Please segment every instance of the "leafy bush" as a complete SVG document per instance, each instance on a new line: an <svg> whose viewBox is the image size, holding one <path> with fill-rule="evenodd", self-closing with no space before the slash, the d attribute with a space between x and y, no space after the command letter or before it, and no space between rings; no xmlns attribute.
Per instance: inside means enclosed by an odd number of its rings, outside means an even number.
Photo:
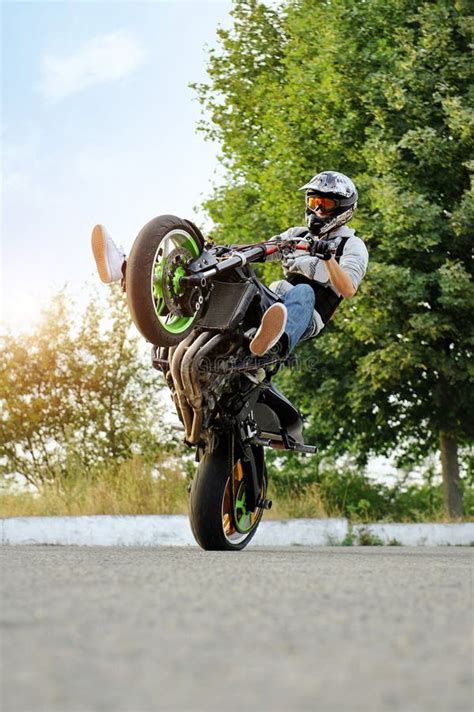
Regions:
<svg viewBox="0 0 474 712"><path fill-rule="evenodd" d="M302 510L306 497L314 503L317 495L318 509L326 516L345 516L351 520L365 522L382 520L391 521L405 521L436 520L443 518L443 498L442 485L434 481L432 471L428 469L423 481L418 484L404 484L403 481L390 485L375 481L368 476L363 469L348 460L339 464L329 461L321 462L313 457L304 458L300 455L288 454L285 458L271 453L269 457L269 474L270 484L276 498L286 502L294 500ZM472 510L468 509L473 499L472 488L465 487L466 516L472 516Z"/></svg>
<svg viewBox="0 0 474 712"><path fill-rule="evenodd" d="M163 450L170 447L170 435L164 422L159 397L162 381L152 369L140 350L138 337L131 329L130 317L121 290L109 289L107 302L103 304L97 295L93 296L83 316L79 318L65 293L60 293L52 302L41 323L28 334L13 335L7 334L0 339L0 474L18 473L39 490L60 486L64 491L69 477L75 482L95 476L98 466L104 473L113 461L115 468L137 456L152 464Z"/></svg>

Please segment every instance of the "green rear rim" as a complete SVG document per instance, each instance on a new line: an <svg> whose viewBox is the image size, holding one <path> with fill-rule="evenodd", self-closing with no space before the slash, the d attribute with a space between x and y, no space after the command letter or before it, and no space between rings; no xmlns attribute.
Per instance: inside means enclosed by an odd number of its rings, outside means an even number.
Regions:
<svg viewBox="0 0 474 712"><path fill-rule="evenodd" d="M152 296L156 315L163 329L172 334L179 334L187 330L197 318L197 314L190 316L182 316L165 313L167 309L163 291L163 275L167 253L177 247L189 253L189 258L194 259L200 255L200 248L196 241L182 229L171 230L162 240L155 256L154 265L152 272ZM173 293L177 296L181 296L183 292L179 282L185 271L183 267L178 267L173 277Z"/></svg>
<svg viewBox="0 0 474 712"><path fill-rule="evenodd" d="M231 474L227 481L222 502L222 526L224 535L228 542L234 545L239 545L256 529L261 519L263 511L261 508L257 508L254 512L249 510L247 504L248 480L246 484L246 479L241 460L239 458L235 463ZM266 482L264 477L261 487L260 495L264 498L266 490Z"/></svg>
<svg viewBox="0 0 474 712"><path fill-rule="evenodd" d="M245 483L241 482L236 495L235 504L235 519L240 532L246 533L252 529L255 523L252 519L252 513L247 509L246 502L246 492Z"/></svg>

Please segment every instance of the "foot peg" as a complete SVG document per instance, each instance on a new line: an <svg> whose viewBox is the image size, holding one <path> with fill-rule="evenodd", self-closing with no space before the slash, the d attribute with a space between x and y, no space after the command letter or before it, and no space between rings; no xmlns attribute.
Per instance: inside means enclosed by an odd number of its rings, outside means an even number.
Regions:
<svg viewBox="0 0 474 712"><path fill-rule="evenodd" d="M257 502L257 507L259 508L268 510L272 508L272 500L264 499L259 499Z"/></svg>

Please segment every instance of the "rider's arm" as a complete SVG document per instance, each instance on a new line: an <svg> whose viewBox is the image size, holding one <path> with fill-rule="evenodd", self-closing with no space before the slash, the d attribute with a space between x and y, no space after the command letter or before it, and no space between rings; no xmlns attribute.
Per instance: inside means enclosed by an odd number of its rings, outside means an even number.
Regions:
<svg viewBox="0 0 474 712"><path fill-rule="evenodd" d="M357 290L353 283L351 278L338 263L333 257L323 263L328 273L329 278L333 287L345 298L350 298L354 296Z"/></svg>
<svg viewBox="0 0 474 712"><path fill-rule="evenodd" d="M359 237L354 235L347 242L345 246L341 257L339 263L333 258L327 261L323 262L332 285L343 297L350 298L355 294L366 272L369 258L367 249L364 243Z"/></svg>

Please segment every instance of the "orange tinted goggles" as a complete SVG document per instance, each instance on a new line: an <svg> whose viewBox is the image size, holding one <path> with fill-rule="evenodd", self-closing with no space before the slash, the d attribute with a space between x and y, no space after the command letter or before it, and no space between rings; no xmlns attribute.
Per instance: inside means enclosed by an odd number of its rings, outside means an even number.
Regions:
<svg viewBox="0 0 474 712"><path fill-rule="evenodd" d="M306 198L306 203L309 209L314 210L318 208L322 209L324 211L328 212L335 209L338 206L335 200L331 198L314 195L308 195Z"/></svg>

